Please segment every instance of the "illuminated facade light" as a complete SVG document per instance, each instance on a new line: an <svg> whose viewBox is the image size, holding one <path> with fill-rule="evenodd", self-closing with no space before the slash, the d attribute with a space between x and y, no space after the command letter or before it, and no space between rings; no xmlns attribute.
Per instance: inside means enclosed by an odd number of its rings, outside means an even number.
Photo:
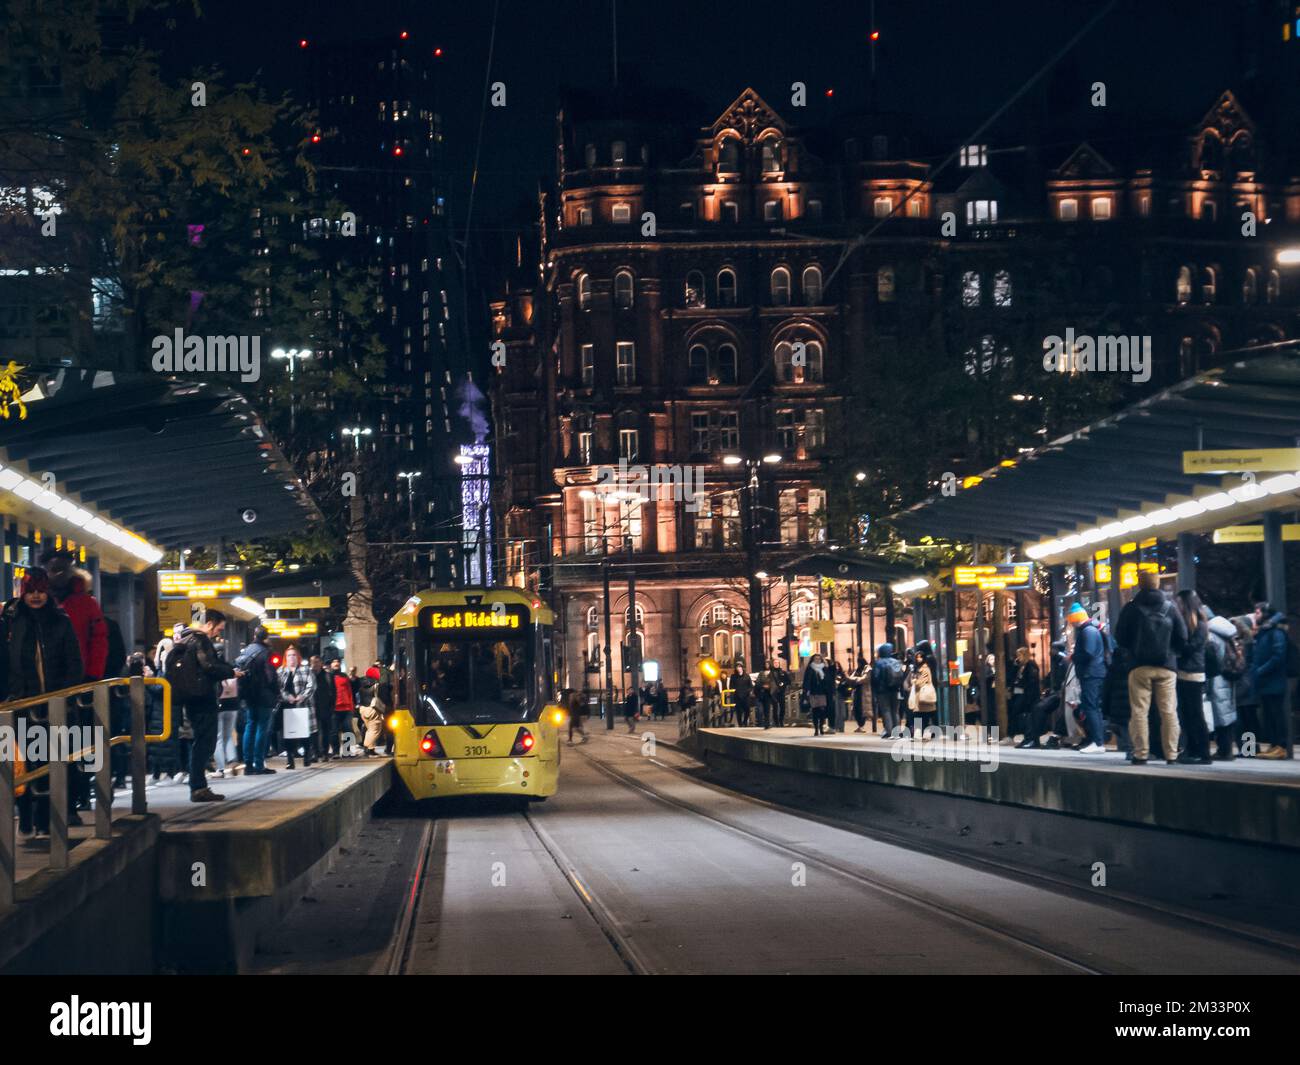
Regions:
<svg viewBox="0 0 1300 1065"><path fill-rule="evenodd" d="M490 446L486 444L462 445L457 460L462 472L461 494L462 504L462 542L466 556L466 575L468 583L478 585L491 585L493 568L491 547L492 533L490 502ZM480 539L488 546L486 551L479 552Z"/></svg>

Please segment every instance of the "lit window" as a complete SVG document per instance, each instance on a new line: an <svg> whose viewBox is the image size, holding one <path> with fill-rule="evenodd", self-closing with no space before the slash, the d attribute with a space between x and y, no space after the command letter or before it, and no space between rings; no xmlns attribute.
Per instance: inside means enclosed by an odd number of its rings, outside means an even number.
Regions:
<svg viewBox="0 0 1300 1065"><path fill-rule="evenodd" d="M993 293L993 302L995 307L1010 307L1012 303L1012 283L1010 273L1005 270L999 270L994 274Z"/></svg>
<svg viewBox="0 0 1300 1065"><path fill-rule="evenodd" d="M1149 217L1151 208L1151 196L1149 192L1141 192L1137 198L1137 212L1140 217Z"/></svg>
<svg viewBox="0 0 1300 1065"><path fill-rule="evenodd" d="M612 142L611 149L611 158L613 165L618 166L623 165L626 160L626 142L620 140Z"/></svg>
<svg viewBox="0 0 1300 1065"><path fill-rule="evenodd" d="M764 220L768 222L781 221L782 215L780 201L772 200L764 202Z"/></svg>
<svg viewBox="0 0 1300 1065"><path fill-rule="evenodd" d="M1094 220L1110 220L1112 212L1112 201L1110 197L1099 197L1092 200L1092 216Z"/></svg>
<svg viewBox="0 0 1300 1065"><path fill-rule="evenodd" d="M699 507L694 516L694 540L696 549L711 549L713 545L713 529L711 497L700 491L696 497Z"/></svg>
<svg viewBox="0 0 1300 1065"><path fill-rule="evenodd" d="M875 218L879 219L888 218L892 212L893 208L893 203L892 198L885 196L879 196L874 199L873 212Z"/></svg>
<svg viewBox="0 0 1300 1065"><path fill-rule="evenodd" d="M998 219L998 204L996 200L975 200L967 202L966 206L967 224L996 223Z"/></svg>
<svg viewBox="0 0 1300 1065"><path fill-rule="evenodd" d="M792 544L798 542L798 494L796 489L785 489L780 492L778 509L780 525L780 536L782 544ZM799 604L796 602L796 623L798 623Z"/></svg>
<svg viewBox="0 0 1300 1065"><path fill-rule="evenodd" d="M619 429L619 457L630 462L636 461L639 456L639 431L635 429Z"/></svg>
<svg viewBox="0 0 1300 1065"><path fill-rule="evenodd" d="M590 388L594 386L594 343L585 343L580 346L581 362L581 379L583 387Z"/></svg>
<svg viewBox="0 0 1300 1065"><path fill-rule="evenodd" d="M613 205L612 212L613 221L618 224L624 224L629 222L631 217L631 209L629 204L625 203L618 203Z"/></svg>
<svg viewBox="0 0 1300 1065"><path fill-rule="evenodd" d="M582 431L577 434L577 455L579 463L584 464L590 464L592 460L593 433L589 431Z"/></svg>
<svg viewBox="0 0 1300 1065"><path fill-rule="evenodd" d="M981 279L979 273L974 271L967 271L962 274L961 287L961 305L968 308L979 306L981 301Z"/></svg>
<svg viewBox="0 0 1300 1065"><path fill-rule="evenodd" d="M763 140L761 151L761 162L762 172L767 174L776 172L780 170L780 143L774 139Z"/></svg>
<svg viewBox="0 0 1300 1065"><path fill-rule="evenodd" d="M805 411L804 418L804 446L810 450L819 449L825 445L825 436L824 413L821 409L810 409Z"/></svg>
<svg viewBox="0 0 1300 1065"><path fill-rule="evenodd" d="M727 307L735 307L737 302L736 274L729 268L725 268L719 272L717 279L718 301L720 306Z"/></svg>
<svg viewBox="0 0 1300 1065"><path fill-rule="evenodd" d="M826 520L826 492L821 489L812 488L808 493L809 540L817 542L825 542L827 529Z"/></svg>
<svg viewBox="0 0 1300 1065"><path fill-rule="evenodd" d="M877 297L879 302L893 302L895 298L895 272L893 266L881 266L877 272Z"/></svg>
<svg viewBox="0 0 1300 1065"><path fill-rule="evenodd" d="M620 309L629 309L633 306L634 296L634 285L633 276L630 271L621 270L615 274L614 290L616 307Z"/></svg>
<svg viewBox="0 0 1300 1065"><path fill-rule="evenodd" d="M922 216L922 200L917 196L913 196L907 200L907 216L913 218L918 218Z"/></svg>
<svg viewBox="0 0 1300 1065"><path fill-rule="evenodd" d="M1073 221L1078 219L1078 199L1070 198L1060 200L1058 214L1059 220L1066 221Z"/></svg>
<svg viewBox="0 0 1300 1065"><path fill-rule="evenodd" d="M819 306L822 301L822 273L819 267L810 264L802 273L802 286L805 304L811 306Z"/></svg>
<svg viewBox="0 0 1300 1065"><path fill-rule="evenodd" d="M982 144L962 146L960 150L960 166L965 167L984 167L987 162L987 146Z"/></svg>
<svg viewBox="0 0 1300 1065"><path fill-rule="evenodd" d="M701 271L690 271L686 276L684 290L684 297L685 307L705 307L705 296L704 279Z"/></svg>
<svg viewBox="0 0 1300 1065"><path fill-rule="evenodd" d="M1182 266L1179 271L1176 284L1176 301L1181 304L1190 303L1192 288L1192 272L1189 266Z"/></svg>
<svg viewBox="0 0 1300 1065"><path fill-rule="evenodd" d="M784 267L777 267L772 271L770 279L770 287L772 303L776 306L786 306L790 304L791 288L791 280L789 270Z"/></svg>
<svg viewBox="0 0 1300 1065"><path fill-rule="evenodd" d="M589 207L580 207L578 211L578 224L581 226L589 226L593 224L593 210Z"/></svg>
<svg viewBox="0 0 1300 1065"><path fill-rule="evenodd" d="M580 310L589 310L591 298L591 284L589 275L585 273L579 275L577 282L577 302Z"/></svg>
<svg viewBox="0 0 1300 1065"><path fill-rule="evenodd" d="M626 387L636 384L636 371L635 346L633 342L620 341L616 343L616 351L617 385Z"/></svg>

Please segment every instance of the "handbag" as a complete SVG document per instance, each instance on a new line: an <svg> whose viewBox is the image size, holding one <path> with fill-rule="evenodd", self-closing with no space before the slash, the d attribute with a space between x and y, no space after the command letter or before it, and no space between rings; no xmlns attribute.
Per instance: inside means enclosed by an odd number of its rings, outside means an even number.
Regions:
<svg viewBox="0 0 1300 1065"><path fill-rule="evenodd" d="M307 706L287 705L283 708L282 717L282 736L287 739L307 739L310 735L310 710Z"/></svg>
<svg viewBox="0 0 1300 1065"><path fill-rule="evenodd" d="M918 689L915 685L911 687L908 695L907 704L908 709L912 711L917 711L919 706L918 701Z"/></svg>

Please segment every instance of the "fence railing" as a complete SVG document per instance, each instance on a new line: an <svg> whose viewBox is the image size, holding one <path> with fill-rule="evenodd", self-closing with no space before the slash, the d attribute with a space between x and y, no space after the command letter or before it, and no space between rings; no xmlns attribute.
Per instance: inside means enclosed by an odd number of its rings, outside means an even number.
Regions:
<svg viewBox="0 0 1300 1065"><path fill-rule="evenodd" d="M146 814L147 743L169 740L172 729L172 696L170 683L161 678L128 677L94 681L24 699L0 703L0 733L10 754L0 757L0 906L13 906L15 899L16 861L15 805L19 788L30 788L37 779L48 778L50 854L47 868L58 870L67 869L69 846L69 775L73 763L94 755L103 737L107 739L94 780L95 810L94 838L112 838L113 771L110 748L129 743L132 786L131 814ZM48 707L46 720L25 727L46 727L48 762L38 767L17 771L17 756L21 756L16 727L21 709L42 705ZM69 733L69 701L87 692L92 693L93 736L98 740L75 751L55 750L55 738L74 734ZM110 690L124 686L129 689L131 715L129 733L112 736ZM151 686L161 687L163 699L162 730L157 734L147 733L146 689Z"/></svg>

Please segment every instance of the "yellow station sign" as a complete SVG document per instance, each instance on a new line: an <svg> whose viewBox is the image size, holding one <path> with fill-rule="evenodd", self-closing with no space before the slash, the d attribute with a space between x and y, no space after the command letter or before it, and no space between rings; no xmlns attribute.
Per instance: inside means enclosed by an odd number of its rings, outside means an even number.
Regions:
<svg viewBox="0 0 1300 1065"><path fill-rule="evenodd" d="M1282 471L1293 472L1300 470L1300 448L1276 448L1272 449L1228 449L1183 451L1183 472L1188 474L1199 473L1227 473L1251 471L1264 472Z"/></svg>
<svg viewBox="0 0 1300 1065"><path fill-rule="evenodd" d="M1214 531L1213 543L1262 543L1264 539L1263 524L1254 524L1223 527ZM1300 541L1300 524L1289 523L1282 526L1282 541Z"/></svg>
<svg viewBox="0 0 1300 1065"><path fill-rule="evenodd" d="M955 566L953 572L953 585L958 588L964 587L988 590L1026 589L1030 587L1033 562L1020 562L1020 563Z"/></svg>
<svg viewBox="0 0 1300 1065"><path fill-rule="evenodd" d="M295 610L328 609L330 605L330 596L302 596L300 597L269 597L265 599L264 605L267 610Z"/></svg>

